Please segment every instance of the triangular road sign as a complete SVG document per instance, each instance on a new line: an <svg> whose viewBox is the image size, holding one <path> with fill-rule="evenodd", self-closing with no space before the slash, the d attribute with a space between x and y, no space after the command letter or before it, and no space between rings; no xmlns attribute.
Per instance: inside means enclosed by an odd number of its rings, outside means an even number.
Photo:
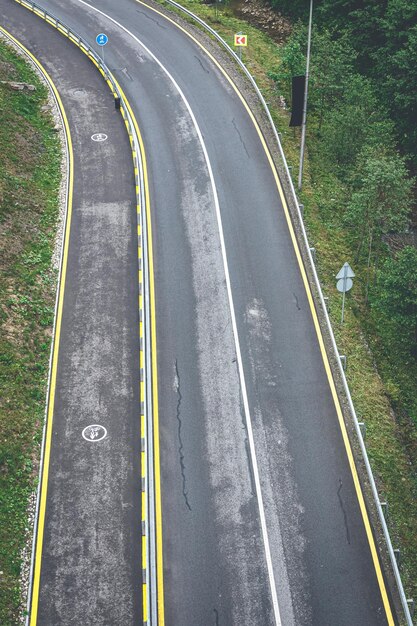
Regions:
<svg viewBox="0 0 417 626"><path fill-rule="evenodd" d="M349 264L346 262L343 266L339 272L336 277L337 279L350 278L356 277L355 276L355 274Z"/></svg>

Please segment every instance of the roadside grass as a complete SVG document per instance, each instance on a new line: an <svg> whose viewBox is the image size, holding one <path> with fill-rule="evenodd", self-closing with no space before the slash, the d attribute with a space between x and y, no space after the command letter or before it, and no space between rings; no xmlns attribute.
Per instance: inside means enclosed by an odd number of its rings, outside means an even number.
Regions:
<svg viewBox="0 0 417 626"><path fill-rule="evenodd" d="M318 271L324 293L329 297L331 319L339 351L348 357L347 377L357 414L366 424L366 444L381 498L389 503L389 526L394 547L401 547L401 572L407 596L417 598L417 477L411 459L416 463L417 432L411 417L417 413L417 368L408 362L395 364L385 357L388 349L378 334L378 318L365 304L366 268L362 262L354 263L354 251L349 233L342 225L341 214L347 201L348 191L336 177L312 140L307 135L307 149L301 199L305 207L305 221L310 243L316 248ZM282 108L275 84L269 77L269 72L276 72L280 62L280 46L269 37L243 20L235 17L229 7L221 8L216 16L214 6L205 5L198 0L181 0L181 4L205 20L233 47L233 34L241 31L248 35L249 46L243 50L243 60L255 78L267 102L277 128L282 134L282 141L288 164L293 166L294 182L299 163L300 131L289 128L289 113ZM347 295L345 323L341 325L341 294L337 293L335 276L345 261L350 261L356 273L354 289ZM173 7L161 0L161 4L172 11ZM404 412L404 395L408 402Z"/></svg>
<svg viewBox="0 0 417 626"><path fill-rule="evenodd" d="M47 90L30 66L0 39L0 81L28 82L36 87L35 91L13 91L7 84L0 84L0 352L0 625L5 626L18 624L21 601L20 573L22 561L21 554L28 536L27 506L29 498L36 486L41 442L56 284L56 273L50 268L58 210L58 193L60 181L61 148L51 113L40 109L47 104Z"/></svg>

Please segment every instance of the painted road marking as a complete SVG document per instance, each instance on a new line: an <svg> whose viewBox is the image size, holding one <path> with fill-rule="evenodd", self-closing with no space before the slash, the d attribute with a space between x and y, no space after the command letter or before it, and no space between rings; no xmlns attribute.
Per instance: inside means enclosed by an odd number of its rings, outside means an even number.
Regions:
<svg viewBox="0 0 417 626"><path fill-rule="evenodd" d="M152 316L155 298L154 291L153 264L149 187L146 160L143 141L136 119L123 91L114 76L110 74L117 91L109 78L91 55L89 50L81 40L73 35L69 30L65 31L54 21L49 21L48 16L35 12L42 18L51 24L66 36L81 49L98 68L115 97L121 94L133 122L139 143L143 167L144 204L146 208L146 219L150 236L150 240L148 244L149 278L151 284L149 302L150 302L152 335L151 340L151 352L156 355L156 325L155 316ZM155 488L157 528L156 534L161 537L161 548L158 552L158 571L163 572L162 557L162 532L159 457L159 428L157 386L157 364L155 359L151 362L152 374L152 393L154 405L153 417L154 421L154 429L156 441L154 445L155 467ZM31 574L28 588L36 590L28 595L28 613L27 624L36 624L39 595L42 548L38 549L36 544L36 558L38 565L34 564L34 559L32 555ZM136 178L138 176L137 165L137 159L133 139L124 108L120 108L120 112L124 120L130 138ZM148 595L146 576L142 582L143 594L143 623L147 625L148 615ZM140 201L138 200L137 212L138 226L138 263L141 268L141 249L140 224L141 220L140 207ZM68 132L68 152L72 152L69 161L70 173L67 179L71 179L73 169L72 148L69 126L65 117L66 128ZM142 493L142 524L146 537L146 503L147 491ZM159 625L164 626L164 608L163 600L158 605ZM140 338L140 360L143 361L143 323L140 322L139 332ZM141 437L145 432L145 426L144 403L141 398ZM158 596L163 599L163 580L162 573L158 580ZM68 199L68 215L72 204L72 187L69 187L67 195ZM31 5L22 0L14 0L32 11ZM43 529L45 513L41 509L39 514ZM40 482L43 476L48 474L49 462L44 472L40 474ZM141 299L139 297L140 317L142 317L142 310ZM142 477L142 484L147 482L146 472ZM43 543L43 531L39 533L40 543ZM136 193L139 197L139 188L136 184ZM38 524L38 516L36 516L35 524L36 528ZM139 291L142 292L142 284L139 282ZM143 553L143 557L146 561L146 548ZM38 500L44 496L38 492ZM46 501L47 484L45 490L45 503ZM49 450L46 446L47 453L49 459ZM43 470L42 457L40 463ZM60 99L57 91L56 98ZM38 537L36 529L34 535ZM51 86L55 89L51 80Z"/></svg>
<svg viewBox="0 0 417 626"><path fill-rule="evenodd" d="M102 133L96 133L91 136L91 139L96 142L101 142L106 141L108 137L106 134Z"/></svg>
<svg viewBox="0 0 417 626"><path fill-rule="evenodd" d="M310 288L286 202L278 175L270 153L258 124L249 106L237 87L226 71L207 49L191 34L169 17L141 0L134 0L173 24L200 47L218 68L232 87L241 101L256 129L270 164L283 205L293 245L301 272L319 343L325 368L333 397L352 474L367 535L386 613L390 626L394 624L393 618L377 553L354 460L343 417L321 332ZM153 379L155 412L155 461L156 483L155 487L156 495L157 520L158 572L158 611L160 623L164 624L163 589L162 519L161 508L159 454L159 441L157 433L159 433L156 359L153 359L152 368L155 375ZM146 205L150 206L145 152L142 139L137 122L127 99L126 105L130 113L138 135L144 160ZM154 310L152 308L152 353L156 356L156 326ZM106 15L82 0L78 1L101 14ZM152 267L152 237L150 237L150 264ZM88 53L83 43L75 42L84 52ZM151 286L151 295L154 290L152 271L150 278ZM23 0L14 0L32 10ZM69 35L58 26L58 30L67 36ZM151 296L153 304L155 295ZM111 84L107 79L108 85L112 88ZM116 23L113 19L107 16L112 21Z"/></svg>
<svg viewBox="0 0 417 626"><path fill-rule="evenodd" d="M209 157L201 131L190 105L178 84L168 70L159 60L131 31L102 11L82 0L77 1L102 15L132 37L154 60L160 67L172 83L183 101L187 109L199 139L209 176L213 194L225 275L227 292L237 358L248 436L258 506L270 587L271 596L276 626L281 626L282 622L278 602L275 579L270 548L258 466L257 462L249 404L244 373L233 298L226 251L220 208L214 177ZM159 597L159 602L164 599Z"/></svg>
<svg viewBox="0 0 417 626"><path fill-rule="evenodd" d="M367 537L386 615L390 626L395 624L375 543L357 471L355 462L335 384L316 311L310 286L302 258L300 248L296 237L289 210L279 177L270 151L257 121L247 102L237 86L227 72L203 44L183 27L165 14L141 0L134 0L162 17L184 33L188 37L207 55L229 83L242 103L254 125L263 147L271 168L282 203L293 246L301 273L315 328L325 369L333 399L350 468Z"/></svg>
<svg viewBox="0 0 417 626"><path fill-rule="evenodd" d="M321 352L343 439L355 487L376 574L386 614L389 624L393 626L394 622L376 547L355 463L335 385L321 331L309 283L299 247L280 180L270 152L258 123L252 111L237 86L222 66L206 48L196 38L180 25L160 11L148 5L142 0L134 0L141 4L171 23L197 44L207 55L218 68L229 83L242 103L254 125L263 147L272 171L283 206L293 246L297 259L308 300ZM136 37L114 19L82 0L78 1L101 14L130 34L137 42L141 43ZM147 49L142 43L143 48Z"/></svg>
<svg viewBox="0 0 417 626"><path fill-rule="evenodd" d="M82 436L86 441L93 442L98 442L103 440L107 435L107 430L103 425L94 424L86 427L82 432Z"/></svg>

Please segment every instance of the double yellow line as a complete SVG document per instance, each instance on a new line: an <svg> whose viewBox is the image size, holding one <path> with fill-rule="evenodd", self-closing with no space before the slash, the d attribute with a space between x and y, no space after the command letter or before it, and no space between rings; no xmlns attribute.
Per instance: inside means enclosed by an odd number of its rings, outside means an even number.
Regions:
<svg viewBox="0 0 417 626"><path fill-rule="evenodd" d="M158 607L158 626L164 626L165 622L164 611L163 557L162 528L161 480L160 471L159 416L158 389L157 354L156 327L155 296L152 224L147 162L143 138L131 106L122 88L113 77L119 91L123 98L135 128L140 147L143 170L147 227L148 236L147 240L148 250L149 280L151 335L152 390L153 411L154 461L155 508L156 542L157 587ZM148 612L146 599L144 599L144 622Z"/></svg>

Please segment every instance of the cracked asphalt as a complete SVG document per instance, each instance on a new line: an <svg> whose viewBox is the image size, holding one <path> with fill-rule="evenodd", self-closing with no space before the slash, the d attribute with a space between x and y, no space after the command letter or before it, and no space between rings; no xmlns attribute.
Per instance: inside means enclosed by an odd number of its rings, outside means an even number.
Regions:
<svg viewBox="0 0 417 626"><path fill-rule="evenodd" d="M176 359L175 364L175 386L178 397L176 416L178 423L178 440L179 444L178 449L182 480L182 490L186 506L190 511L192 510L188 499L188 493L186 476L185 472L184 453L184 446L181 433L182 425L181 411L182 393L181 395L180 377L178 369L178 364Z"/></svg>
<svg viewBox="0 0 417 626"><path fill-rule="evenodd" d="M262 489L282 624L325 626L377 626L387 624L368 543L307 298L279 196L266 157L254 127L236 94L208 57L169 22L134 0L91 0L93 4L121 21L157 55L183 90L195 114L207 147L218 193ZM128 96L141 127L148 159L154 240L161 451L165 607L166 623L170 626L189 626L274 624L271 598L242 401L242 397L212 185L202 150L189 113L171 80L140 45L111 23L76 0L44 0L47 7L91 41L98 32L109 34L106 59ZM137 623L134 618L112 615L113 621L72 622L122 624ZM72 367L86 375L85 363L72 359ZM122 536L118 547L124 553L133 546ZM65 396L73 413L78 402ZM2 6L14 7L12 0L0 0ZM129 285L115 280L114 289ZM129 305L122 297L117 309ZM108 370L106 380L111 380L115 370ZM127 484L134 484L135 477L130 473ZM73 260L75 273L81 269ZM130 255L124 261L130 268Z"/></svg>

